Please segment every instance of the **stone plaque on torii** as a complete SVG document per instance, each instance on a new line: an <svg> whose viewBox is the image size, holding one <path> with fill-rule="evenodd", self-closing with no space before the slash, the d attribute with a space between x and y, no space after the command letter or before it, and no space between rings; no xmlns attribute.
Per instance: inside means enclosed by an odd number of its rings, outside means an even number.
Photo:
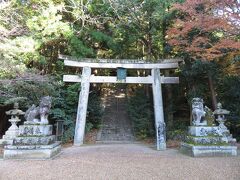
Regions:
<svg viewBox="0 0 240 180"><path fill-rule="evenodd" d="M89 93L90 83L125 83L148 84L152 84L154 104L155 123L156 133L156 140L157 150L166 150L166 131L164 119L163 105L162 94L162 84L174 84L179 83L179 77L165 77L160 75L161 69L174 69L178 68L178 62L182 60L178 59L165 59L160 62L156 63L152 63L139 60L97 59L87 59L89 58L77 59L69 56L61 55L60 54L59 59L63 59L66 66L77 67L82 67L82 75L63 75L63 82L81 82L81 89L79 97L79 101L78 106L76 123L74 141L74 145L79 146L83 144L84 134L85 129L88 100ZM119 81L116 76L96 76L93 74L91 74L91 68L110 69L116 69L120 68L127 69L151 69L151 75L144 77L126 77L124 81Z"/></svg>

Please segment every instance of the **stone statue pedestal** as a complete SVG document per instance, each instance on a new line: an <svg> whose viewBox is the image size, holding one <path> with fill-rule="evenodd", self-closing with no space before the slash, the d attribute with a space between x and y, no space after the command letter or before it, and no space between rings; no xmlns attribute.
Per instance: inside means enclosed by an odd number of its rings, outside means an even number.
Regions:
<svg viewBox="0 0 240 180"><path fill-rule="evenodd" d="M188 131L188 135L185 142L181 144L180 152L181 150L181 152L189 155L195 157L200 157L221 156L236 156L237 154L237 147L233 145L234 141L233 142L229 141L229 137L227 137L223 135L220 127L218 126L190 126Z"/></svg>
<svg viewBox="0 0 240 180"><path fill-rule="evenodd" d="M212 157L216 156L219 157L224 156L222 157L229 156L237 156L237 148L236 146L226 145L222 146L220 145L194 145L187 143L183 143L182 142L180 151L185 154L187 154L194 157Z"/></svg>
<svg viewBox="0 0 240 180"><path fill-rule="evenodd" d="M192 124L195 126L189 126L188 132L188 136L186 138L185 142L181 144L180 152L184 153L194 157L215 156L237 156L237 146L234 145L236 141L232 136L226 126L224 126L225 119L225 115L230 113L229 111L222 109L221 103L218 103L218 109L213 112L207 107L203 108L203 100L200 98L193 98L192 103L192 119L193 117ZM217 126L213 125L214 120L215 116L214 115L218 116L217 120L220 124Z"/></svg>
<svg viewBox="0 0 240 180"><path fill-rule="evenodd" d="M52 125L44 124L46 125L40 124L29 124L25 123L24 125L20 125L19 128L19 135L15 138L14 139L12 145L8 145L4 147L4 156L3 154L4 159L49 159L60 153L61 149L61 147L60 142L55 141L55 135L52 135Z"/></svg>

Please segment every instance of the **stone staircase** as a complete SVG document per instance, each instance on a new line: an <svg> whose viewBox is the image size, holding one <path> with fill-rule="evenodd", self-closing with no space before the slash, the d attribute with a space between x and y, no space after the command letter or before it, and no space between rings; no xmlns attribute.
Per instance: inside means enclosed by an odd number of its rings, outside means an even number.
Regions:
<svg viewBox="0 0 240 180"><path fill-rule="evenodd" d="M130 143L134 142L135 139L133 133L132 126L131 122L128 117L126 103L126 94L124 89L119 89L114 91L110 90L107 92L103 98L103 103L105 107L105 110L102 121L102 127L99 132L98 134L97 141L99 143Z"/></svg>

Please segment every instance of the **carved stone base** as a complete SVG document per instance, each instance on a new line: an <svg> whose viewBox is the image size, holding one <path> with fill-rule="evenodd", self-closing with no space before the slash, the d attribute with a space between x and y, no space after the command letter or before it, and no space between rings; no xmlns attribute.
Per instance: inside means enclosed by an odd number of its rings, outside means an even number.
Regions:
<svg viewBox="0 0 240 180"><path fill-rule="evenodd" d="M34 124L28 125L30 124L25 125L27 124L23 125L20 125L19 128L19 136L43 136L52 135L52 125L46 125Z"/></svg>
<svg viewBox="0 0 240 180"><path fill-rule="evenodd" d="M26 146L10 145L5 146L3 158L6 159L50 159L59 154L61 150L61 147L60 142L55 142L54 144L48 145L35 145L29 146L31 145Z"/></svg>
<svg viewBox="0 0 240 180"><path fill-rule="evenodd" d="M52 135L52 125L42 124L25 124L19 126L19 135L15 138L14 138L12 143L11 145L7 145L4 147L4 151L3 158L6 159L49 159L60 153L61 149L61 147L60 142L56 142L55 139L55 135Z"/></svg>
<svg viewBox="0 0 240 180"><path fill-rule="evenodd" d="M193 157L204 157L221 156L237 156L237 147L235 146L229 146L231 145L223 146L195 146L190 144L184 143L182 143L181 146L180 151L185 154L189 155Z"/></svg>
<svg viewBox="0 0 240 180"><path fill-rule="evenodd" d="M194 136L202 136L217 135L221 135L219 134L219 130L218 126L189 126L189 127L188 131L189 135Z"/></svg>
<svg viewBox="0 0 240 180"><path fill-rule="evenodd" d="M41 136L33 137L35 136L31 137L32 136L24 137L25 136L21 137L20 136L14 139L13 141L13 145L49 145L54 143L56 138L55 139L55 135L50 135L52 136Z"/></svg>

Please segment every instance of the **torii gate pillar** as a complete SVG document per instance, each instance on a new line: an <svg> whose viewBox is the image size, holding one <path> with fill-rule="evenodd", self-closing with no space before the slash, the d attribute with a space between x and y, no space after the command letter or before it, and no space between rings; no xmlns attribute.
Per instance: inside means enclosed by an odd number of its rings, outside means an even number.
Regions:
<svg viewBox="0 0 240 180"><path fill-rule="evenodd" d="M77 116L75 129L74 144L75 146L79 146L83 144L84 135L85 131L86 117L88 100L89 94L90 82L91 68L89 67L83 67L82 74L81 85L81 89L79 97L78 107L77 112Z"/></svg>
<svg viewBox="0 0 240 180"><path fill-rule="evenodd" d="M162 96L161 79L160 74L160 70L158 69L152 69L153 84L152 85L153 92L154 108L155 122L156 134L156 138L157 150L165 150L166 148L166 132L164 118L163 103Z"/></svg>

